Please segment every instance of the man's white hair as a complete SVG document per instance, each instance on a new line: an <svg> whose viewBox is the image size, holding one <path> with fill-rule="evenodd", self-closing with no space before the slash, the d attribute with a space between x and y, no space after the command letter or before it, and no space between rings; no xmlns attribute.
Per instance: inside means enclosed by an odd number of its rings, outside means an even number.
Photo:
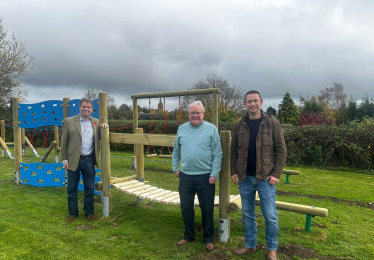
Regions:
<svg viewBox="0 0 374 260"><path fill-rule="evenodd" d="M193 106L199 106L201 107L201 111L204 112L205 112L204 106L203 105L201 101L195 101L191 103L188 107L188 111L190 111L190 108Z"/></svg>

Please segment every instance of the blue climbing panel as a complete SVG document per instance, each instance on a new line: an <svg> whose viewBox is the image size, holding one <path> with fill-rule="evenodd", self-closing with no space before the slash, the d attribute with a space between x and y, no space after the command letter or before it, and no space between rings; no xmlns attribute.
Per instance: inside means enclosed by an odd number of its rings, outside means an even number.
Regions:
<svg viewBox="0 0 374 260"><path fill-rule="evenodd" d="M68 101L69 108L68 106L69 117L74 116L80 114L79 106L80 100L81 99L76 99ZM93 110L93 111L91 115L93 117L99 119L99 103L98 105L99 99L95 99L97 100L93 100L93 105L94 103Z"/></svg>
<svg viewBox="0 0 374 260"><path fill-rule="evenodd" d="M19 123L20 121L19 127L24 128L35 128L50 125L57 125L62 126L63 116L63 108L62 106L63 102L59 100L49 100L43 102L31 104L24 104L20 103L18 104L19 108L18 113L19 111Z"/></svg>
<svg viewBox="0 0 374 260"><path fill-rule="evenodd" d="M65 186L65 170L62 163L47 164L43 163L21 163L20 173L21 177L21 184L43 187L48 186L60 187ZM95 169L95 184L101 181L101 169ZM78 186L78 190L84 191L84 189L82 177L80 177L80 182ZM101 195L101 193L95 190L95 195Z"/></svg>
<svg viewBox="0 0 374 260"><path fill-rule="evenodd" d="M41 163L21 163L20 173L21 177L22 184L34 186L53 186L57 187L64 186L65 178L65 171L62 163L47 164Z"/></svg>

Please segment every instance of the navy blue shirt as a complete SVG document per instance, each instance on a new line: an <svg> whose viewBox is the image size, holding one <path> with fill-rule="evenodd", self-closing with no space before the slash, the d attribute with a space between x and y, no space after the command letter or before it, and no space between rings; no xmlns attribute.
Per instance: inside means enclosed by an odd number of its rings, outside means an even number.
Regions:
<svg viewBox="0 0 374 260"><path fill-rule="evenodd" d="M248 149L247 168L247 175L255 176L256 174L256 141L259 130L259 126L262 120L262 118L257 119L253 120L247 118L246 123L248 125L250 133L250 137Z"/></svg>

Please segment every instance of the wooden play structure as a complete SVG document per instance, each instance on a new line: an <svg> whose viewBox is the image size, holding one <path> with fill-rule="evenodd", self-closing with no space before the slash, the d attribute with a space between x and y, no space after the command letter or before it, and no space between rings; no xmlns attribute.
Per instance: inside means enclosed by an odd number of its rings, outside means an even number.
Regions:
<svg viewBox="0 0 374 260"><path fill-rule="evenodd" d="M65 97L63 101L59 100L51 100L33 104L25 104L19 103L19 98L13 98L12 102L13 106L13 122L15 173L15 183L36 186L66 186L66 175L62 163L59 163L59 135L58 126L62 126L64 118L79 113L79 99L73 100ZM53 126L54 130L54 139L39 163L22 163L22 143L26 143L29 147L31 146L35 155L39 157L28 138L24 136L24 129L42 127L44 126ZM55 152L55 163L44 163L54 148ZM100 181L100 169L96 169L96 181ZM83 190L83 186L81 183L77 189ZM98 108L98 103L96 99L96 111ZM97 118L99 113L95 111L95 115ZM105 104L106 102L106 93L105 96ZM98 191L96 194L100 194ZM45 141L47 136L45 136Z"/></svg>
<svg viewBox="0 0 374 260"><path fill-rule="evenodd" d="M145 199L156 202L172 205L180 205L179 193L175 191L161 189L151 185L144 179L144 147L149 145L158 146L173 147L176 136L164 134L144 134L142 128L138 128L138 110L133 108L134 117L133 126L134 130L134 134L118 133L110 133L108 128L102 128L100 132L101 138L101 180L97 179L95 187L97 191L100 191L103 202L103 216L107 218L112 211L111 196L111 188L115 188L130 195L137 197L137 201L140 202ZM219 229L218 233L220 242L228 242L230 238L230 213L238 212L241 208L241 201L239 195L230 195L230 185L231 181L230 170L230 157L231 135L231 131L221 131L220 133L223 155L221 170L219 177L219 197L217 196L215 202L215 206L219 207ZM136 175L121 178L111 177L110 160L110 143L133 144L136 158ZM25 183L23 176L25 167L31 168L31 165L22 165L21 148L21 133L19 124L21 124L18 116L19 110L19 99L13 99L14 129L15 173L16 184ZM132 95L133 103L134 108L138 107L137 100L142 98L161 97L169 97L190 95L209 94L213 94L213 122L218 128L218 89L204 89L202 90L192 90L182 91ZM310 232L311 220L311 216L319 216L326 217L328 213L327 209L281 202L277 202L277 208L307 215L306 231ZM99 100L94 102L94 111L99 110L99 114L91 115L99 119L101 123L108 123L107 102L107 97L106 93L99 93ZM64 98L60 105L62 107L63 117L55 118L51 120L57 124L62 125L63 118L77 114L72 110L73 103L69 103L70 99ZM299 173L295 171L284 170L286 176ZM74 103L75 111L79 111L79 99L78 103ZM62 167L62 163L51 166L57 168ZM39 163L35 167L45 167L45 164ZM36 168L35 175L39 175L40 171ZM256 205L260 204L259 199L256 199ZM55 170L51 170L50 174L55 173ZM42 114L47 110L41 109ZM198 206L198 201L196 200L195 206ZM60 170L60 174L65 172ZM54 104L59 104L54 101Z"/></svg>

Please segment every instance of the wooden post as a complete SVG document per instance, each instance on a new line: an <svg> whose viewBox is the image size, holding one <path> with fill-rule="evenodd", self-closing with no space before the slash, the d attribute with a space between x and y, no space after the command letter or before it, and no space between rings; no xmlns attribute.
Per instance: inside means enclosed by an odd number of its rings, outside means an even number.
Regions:
<svg viewBox="0 0 374 260"><path fill-rule="evenodd" d="M217 128L218 130L218 91L216 91L212 93L213 100L212 109L213 119L212 117L212 122Z"/></svg>
<svg viewBox="0 0 374 260"><path fill-rule="evenodd" d="M69 114L68 110L69 106L68 102L70 101L70 98L63 98L63 117L65 121L65 118L69 117ZM67 185L67 180L68 182L67 178L68 174L67 176L67 169L65 169L65 181L64 183L66 187Z"/></svg>
<svg viewBox="0 0 374 260"><path fill-rule="evenodd" d="M136 98L133 98L133 133L136 133L136 129L138 128L138 103ZM134 154L136 157L136 145L134 145Z"/></svg>
<svg viewBox="0 0 374 260"><path fill-rule="evenodd" d="M107 218L112 211L111 198L111 187L110 183L111 179L110 156L109 128L100 128L101 156L101 169L102 189L103 211L103 216ZM108 124L107 99L107 93L103 92L99 92L99 114L100 124L104 123Z"/></svg>
<svg viewBox="0 0 374 260"><path fill-rule="evenodd" d="M219 175L219 231L218 229L219 235L219 242L229 242L230 236L230 215L228 209L228 205L230 201L230 157L231 135L231 131L221 131L220 134L223 155L221 167L221 171Z"/></svg>
<svg viewBox="0 0 374 260"><path fill-rule="evenodd" d="M21 129L19 126L19 119L18 104L21 100L18 98L12 98L13 112L13 123L14 143L14 148L15 168L15 182L16 184L20 184L21 180L20 169L20 164L22 161L22 154L21 133Z"/></svg>
<svg viewBox="0 0 374 260"><path fill-rule="evenodd" d="M137 180L140 181L144 181L144 148L143 144L136 144L136 152L137 176ZM143 129L141 128L137 128L136 130L136 134L143 134Z"/></svg>
<svg viewBox="0 0 374 260"><path fill-rule="evenodd" d="M1 120L0 123L0 128L1 136L0 136L4 142L4 143L6 142L5 137L5 125L4 120ZM5 157L5 151L2 147L2 157Z"/></svg>
<svg viewBox="0 0 374 260"><path fill-rule="evenodd" d="M142 144L136 144L134 147L136 152L135 157L136 155L136 162L137 180L143 182L144 182L144 145ZM138 134L143 134L143 129L141 128L137 128L135 133ZM143 199L139 197L137 197L137 204L139 204L143 203Z"/></svg>
<svg viewBox="0 0 374 260"><path fill-rule="evenodd" d="M59 132L58 127L56 124L54 127L54 133L55 149L55 163L58 163L59 161L59 153L60 149L59 144Z"/></svg>
<svg viewBox="0 0 374 260"><path fill-rule="evenodd" d="M69 106L68 103L70 100L70 98L63 98L63 118L65 118L69 117L69 111L68 113L69 109L68 111Z"/></svg>

